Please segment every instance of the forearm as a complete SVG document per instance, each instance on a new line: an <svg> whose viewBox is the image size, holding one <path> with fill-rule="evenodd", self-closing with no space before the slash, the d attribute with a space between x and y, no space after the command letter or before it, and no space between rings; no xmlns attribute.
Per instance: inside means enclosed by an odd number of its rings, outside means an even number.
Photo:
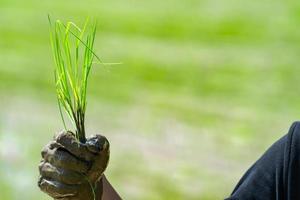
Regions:
<svg viewBox="0 0 300 200"><path fill-rule="evenodd" d="M101 181L102 183L102 196L101 200L122 200L122 199L113 187L106 178L107 177L103 176Z"/></svg>

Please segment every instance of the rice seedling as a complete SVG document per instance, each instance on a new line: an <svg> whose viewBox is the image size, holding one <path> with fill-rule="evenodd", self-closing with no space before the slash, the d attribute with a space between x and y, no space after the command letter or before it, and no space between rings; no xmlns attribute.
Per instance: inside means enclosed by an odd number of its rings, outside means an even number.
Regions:
<svg viewBox="0 0 300 200"><path fill-rule="evenodd" d="M82 143L86 143L85 130L85 116L87 104L87 93L88 79L93 63L95 57L100 63L101 61L98 56L93 52L96 30L96 23L86 20L83 28L79 28L75 23L69 22L65 24L57 19L53 24L48 16L50 27L50 37L55 63L55 73L54 71L56 90L60 114L65 128L67 131L63 110L69 118L71 123L75 129L75 135L78 141Z"/></svg>

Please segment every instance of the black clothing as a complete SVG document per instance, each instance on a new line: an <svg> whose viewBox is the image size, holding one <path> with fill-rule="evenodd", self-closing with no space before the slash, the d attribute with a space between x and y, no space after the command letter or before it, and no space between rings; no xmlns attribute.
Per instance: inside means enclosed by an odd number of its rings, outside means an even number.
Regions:
<svg viewBox="0 0 300 200"><path fill-rule="evenodd" d="M294 122L290 128L289 132L270 147L258 161L246 172L237 185L231 195L232 196L225 200L300 200L300 122Z"/></svg>

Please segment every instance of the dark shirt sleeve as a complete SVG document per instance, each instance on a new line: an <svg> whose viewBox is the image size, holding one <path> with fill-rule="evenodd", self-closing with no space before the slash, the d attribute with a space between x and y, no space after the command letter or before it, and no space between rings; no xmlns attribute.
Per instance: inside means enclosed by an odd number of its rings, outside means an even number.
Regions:
<svg viewBox="0 0 300 200"><path fill-rule="evenodd" d="M287 135L286 135L273 144L255 164L246 172L237 185L231 195L227 200L296 200L300 199L300 157L299 159L300 151L300 122L294 122L292 125Z"/></svg>

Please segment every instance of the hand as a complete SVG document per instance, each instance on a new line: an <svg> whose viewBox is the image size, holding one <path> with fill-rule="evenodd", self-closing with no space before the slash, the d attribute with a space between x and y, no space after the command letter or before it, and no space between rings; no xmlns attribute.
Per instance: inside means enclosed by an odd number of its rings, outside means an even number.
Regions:
<svg viewBox="0 0 300 200"><path fill-rule="evenodd" d="M88 138L85 144L78 142L72 132L62 132L52 141L43 148L42 153L42 160L39 166L39 170L41 176L38 182L38 185L42 191L46 193L55 199L64 200L89 200L100 199L102 188L101 177L108 164L109 156L109 142L104 136L98 135Z"/></svg>

